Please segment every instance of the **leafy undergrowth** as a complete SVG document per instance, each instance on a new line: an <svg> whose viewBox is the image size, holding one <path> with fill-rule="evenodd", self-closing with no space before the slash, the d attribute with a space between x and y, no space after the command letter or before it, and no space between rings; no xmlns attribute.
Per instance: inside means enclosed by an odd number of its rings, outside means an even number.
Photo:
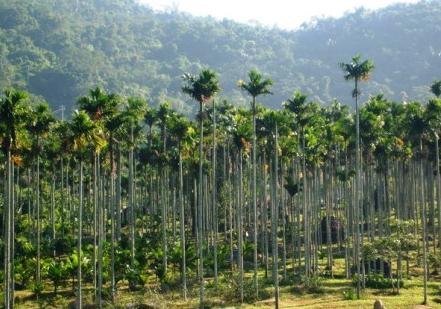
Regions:
<svg viewBox="0 0 441 309"><path fill-rule="evenodd" d="M324 308L328 309L353 308L372 308L375 299L381 299L388 309L400 308L413 308L423 302L423 283L421 277L405 279L398 295L389 288L380 289L366 288L359 299L356 298L356 292L352 280L343 278L340 261L336 261L335 278L318 277L308 280L295 276L288 276L285 280L281 280L280 293L280 308ZM189 281L188 297L187 302L183 300L180 285L172 284L170 288L166 288L156 280L149 280L143 288L135 291L130 291L126 283L120 286L113 306L108 298L104 303L104 308L129 308L131 304L143 304L147 306L141 308L198 308L199 290L195 277ZM217 287L211 278L206 280L206 291L205 295L207 308L213 308L238 307L240 300L240 285L238 272L220 276ZM61 288L56 295L50 290L50 285L37 299L31 291L16 291L16 307L25 309L36 308L67 308L68 304L74 301L74 295L71 287ZM274 308L274 291L271 278L264 279L264 272L259 273L259 283L260 289L259 298L255 297L253 285L252 272L247 272L244 279L244 303L241 308ZM428 285L428 297L430 308L441 308L441 302L440 277L432 277ZM91 303L93 291L89 285L84 288L84 303Z"/></svg>

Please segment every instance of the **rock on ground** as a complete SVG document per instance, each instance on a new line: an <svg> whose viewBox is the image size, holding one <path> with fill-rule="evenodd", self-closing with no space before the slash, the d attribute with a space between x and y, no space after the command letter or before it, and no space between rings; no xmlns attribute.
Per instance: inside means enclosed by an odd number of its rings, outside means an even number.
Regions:
<svg viewBox="0 0 441 309"><path fill-rule="evenodd" d="M386 309L386 308L381 300L376 300L373 307L375 309Z"/></svg>

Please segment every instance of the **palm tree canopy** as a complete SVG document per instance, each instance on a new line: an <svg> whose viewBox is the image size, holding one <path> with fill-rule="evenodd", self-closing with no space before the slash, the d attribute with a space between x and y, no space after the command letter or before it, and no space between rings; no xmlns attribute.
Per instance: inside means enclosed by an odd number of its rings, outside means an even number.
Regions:
<svg viewBox="0 0 441 309"><path fill-rule="evenodd" d="M429 128L435 133L440 134L441 132L441 99L433 99L431 100L430 100L426 107L425 114L425 120L428 125Z"/></svg>
<svg viewBox="0 0 441 309"><path fill-rule="evenodd" d="M441 95L441 80L436 80L436 82L435 80L431 86L431 91L435 96L439 98Z"/></svg>
<svg viewBox="0 0 441 309"><path fill-rule="evenodd" d="M12 148L15 148L17 143L17 131L19 130L19 126L24 124L26 122L24 120L28 117L27 108L23 101L28 98L27 93L21 91L15 90L6 90L4 93L4 98L0 100L0 138L2 142L2 149L5 153Z"/></svg>
<svg viewBox="0 0 441 309"><path fill-rule="evenodd" d="M220 90L219 81L217 76L215 72L209 69L203 69L198 76L194 76L186 72L182 77L184 81L184 86L182 87L182 91L198 102L203 103L207 102L213 98Z"/></svg>
<svg viewBox="0 0 441 309"><path fill-rule="evenodd" d="M301 127L303 127L305 123L305 121L301 121L304 119L307 106L306 99L307 101L307 96L303 94L299 91L296 91L293 97L294 98L288 99L285 103L284 101L283 105L285 109L290 111L291 112L295 115L295 121L293 124L293 129L296 129L297 124Z"/></svg>
<svg viewBox="0 0 441 309"><path fill-rule="evenodd" d="M288 110L297 115L298 115L303 112L306 104L307 96L303 94L299 91L295 91L293 98L289 99L285 102L283 104L284 108Z"/></svg>
<svg viewBox="0 0 441 309"><path fill-rule="evenodd" d="M42 102L36 105L33 110L32 116L32 120L29 126L30 132L38 136L42 136L44 134L49 131L50 126L55 120L49 107L48 103Z"/></svg>
<svg viewBox="0 0 441 309"><path fill-rule="evenodd" d="M162 125L166 126L170 118L174 113L174 109L173 111L169 102L164 102L162 103L161 103L157 111L156 116L158 120L162 123Z"/></svg>
<svg viewBox="0 0 441 309"><path fill-rule="evenodd" d="M157 110L153 108L148 108L144 116L144 122L150 127L152 127L157 120Z"/></svg>
<svg viewBox="0 0 441 309"><path fill-rule="evenodd" d="M136 98L130 97L125 105L124 109L122 113L124 118L127 123L134 126L139 124L138 123L145 117L147 110L147 103L144 99L140 98Z"/></svg>
<svg viewBox="0 0 441 309"><path fill-rule="evenodd" d="M418 102L411 102L405 106L405 118L403 122L404 123L404 127L408 136L410 140L414 142L414 146L417 146L420 138L426 133L428 128L426 122L424 118L424 107Z"/></svg>
<svg viewBox="0 0 441 309"><path fill-rule="evenodd" d="M122 107L122 111L118 111L106 118L106 128L112 130L112 138L119 142L125 139L125 137L131 135L134 139L133 141L130 139L125 140L131 148L133 147L136 139L138 139L142 134L142 127L140 124L141 120L143 120L147 111L147 103L145 99L139 98L129 97Z"/></svg>
<svg viewBox="0 0 441 309"><path fill-rule="evenodd" d="M173 114L170 116L169 123L169 129L171 136L175 137L178 141L181 141L185 139L187 135L188 131L191 127L191 125L190 121L183 116L178 114Z"/></svg>
<svg viewBox="0 0 441 309"><path fill-rule="evenodd" d="M112 114L114 114L116 109L118 108L119 102L117 95L113 94L108 94L103 90L98 87L89 91L89 96L80 97L77 103L80 110L87 112L90 118L95 121L100 120L107 117Z"/></svg>
<svg viewBox="0 0 441 309"><path fill-rule="evenodd" d="M372 61L368 59L363 61L361 59L361 55L355 55L350 63L340 63L339 66L343 71L345 75L344 76L345 80L353 80L357 81L362 80L368 80L372 71L375 67Z"/></svg>
<svg viewBox="0 0 441 309"><path fill-rule="evenodd" d="M232 135L232 139L234 144L238 149L242 149L245 153L249 152L251 145L250 143L252 135L252 124L247 114L247 111L241 110L234 116L233 122L234 120Z"/></svg>
<svg viewBox="0 0 441 309"><path fill-rule="evenodd" d="M296 91L293 98L287 100L283 105L285 108L285 110L292 112L295 116L295 121L293 121L291 126L295 131L298 127L303 128L309 124L312 124L311 119L313 119L316 113L318 113L320 108L317 105L317 103L311 102L307 103L307 96L302 94L300 91Z"/></svg>
<svg viewBox="0 0 441 309"><path fill-rule="evenodd" d="M71 142L74 150L81 152L85 150L87 146L93 145L96 150L103 147L105 143L100 133L100 129L95 122L91 120L88 114L84 111L75 111L72 120L70 124L70 130L72 134L71 138Z"/></svg>
<svg viewBox="0 0 441 309"><path fill-rule="evenodd" d="M270 88L273 84L272 80L268 78L264 79L261 73L254 69L248 73L249 81L248 83L242 80L238 81L238 86L245 91L251 96L255 98L260 95L264 95L271 94Z"/></svg>

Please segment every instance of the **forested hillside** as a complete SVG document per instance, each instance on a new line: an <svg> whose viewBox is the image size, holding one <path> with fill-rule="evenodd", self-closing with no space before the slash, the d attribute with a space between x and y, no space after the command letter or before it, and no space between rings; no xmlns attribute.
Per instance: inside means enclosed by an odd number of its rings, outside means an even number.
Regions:
<svg viewBox="0 0 441 309"><path fill-rule="evenodd" d="M0 0L0 89L11 86L22 88L42 96L53 106L72 106L78 96L86 94L91 85L99 85L121 94L143 96L155 104L167 99L183 113L194 107L180 94L181 76L184 72L194 73L207 66L219 71L224 95L237 104L244 104L245 100L237 87L237 81L245 76L248 70L255 67L271 76L274 81L274 96L262 99L267 106L280 106L280 102L291 96L294 90L299 89L320 102L329 103L335 98L343 102L350 102L350 88L342 79L338 63L360 52L375 62L376 69L371 82L366 85L365 94L382 92L389 98L400 100L404 90L410 99L422 99L428 97L429 89L425 86L440 76L441 52L441 1L427 1L414 5L398 5L374 12L359 10L339 19L323 19L303 26L295 32L259 27L253 27L226 20L220 21L210 18L197 18L177 12L158 13L131 0L95 0L91 1L51 0Z"/></svg>

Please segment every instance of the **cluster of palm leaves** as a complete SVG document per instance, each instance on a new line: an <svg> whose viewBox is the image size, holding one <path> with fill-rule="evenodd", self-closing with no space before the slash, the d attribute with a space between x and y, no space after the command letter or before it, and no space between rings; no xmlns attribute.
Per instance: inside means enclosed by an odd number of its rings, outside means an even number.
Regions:
<svg viewBox="0 0 441 309"><path fill-rule="evenodd" d="M272 81L255 70L249 71L248 81L239 81L239 86L251 99L251 109L240 108L217 96L221 90L216 73L205 69L198 76L184 74L182 91L199 104L199 112L194 120L179 114L167 102L152 108L141 98L125 98L96 88L77 101L77 109L69 121L57 120L46 103L35 103L24 91L6 90L0 102L0 134L3 178L1 199L4 293L5 308L13 308L15 283L27 277L34 277L34 291L39 292L49 279L57 286L63 281L72 280L79 308L83 303L83 285L93 285L93 300L101 307L104 300L114 301L119 287L126 281L134 288L151 275L169 281L177 271L183 297L187 300L187 289L196 286L187 276L197 279L201 306L205 304L205 282L212 279L215 287L219 284L219 272L236 274L239 288L238 301L244 302L245 271L253 271L253 299L259 299L259 270L264 270L267 278L271 269L277 308L279 297L279 276L285 281L302 276L305 283L324 273L332 276L335 256L344 256L346 277L355 277L358 292L364 288L370 273L381 270L370 267L378 261L397 262L397 281L402 277L402 260L422 261L424 267L425 299L429 272L429 255L440 255L441 231L441 187L438 143L441 126L441 99L435 98L424 105L418 102L391 102L381 95L373 96L360 108L358 101L360 83L368 78L374 64L357 56L348 64L341 64L346 79L354 81L355 113L337 101L325 107L317 104L298 91L277 110L269 110L256 102L261 95L271 95ZM319 268L322 251L327 259L326 270ZM439 97L441 82L434 82L432 92ZM395 239L393 250L379 240Z"/></svg>

